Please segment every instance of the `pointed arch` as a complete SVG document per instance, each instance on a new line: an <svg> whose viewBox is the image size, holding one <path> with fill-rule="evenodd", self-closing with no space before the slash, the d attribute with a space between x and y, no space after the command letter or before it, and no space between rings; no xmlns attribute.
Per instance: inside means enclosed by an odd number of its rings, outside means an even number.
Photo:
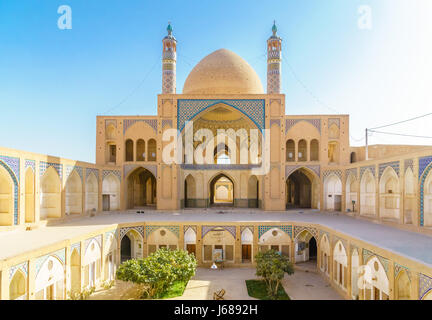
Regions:
<svg viewBox="0 0 432 320"><path fill-rule="evenodd" d="M355 175L351 173L350 173L347 178L345 186L346 186L346 209L350 209L350 211L353 211L353 200L354 202L354 212L358 212L358 205L357 201L358 189L358 181Z"/></svg>
<svg viewBox="0 0 432 320"><path fill-rule="evenodd" d="M8 166L1 161L0 162L0 226L10 226L14 224L15 217L17 202L15 199L17 196L17 185L14 180L14 177Z"/></svg>
<svg viewBox="0 0 432 320"><path fill-rule="evenodd" d="M113 173L109 173L106 177L103 178L102 186L102 190L103 210L105 211L120 210L120 181Z"/></svg>
<svg viewBox="0 0 432 320"><path fill-rule="evenodd" d="M70 279L71 283L70 282L71 291L72 295L79 293L81 290L81 260L80 255L77 248L72 249L71 258L70 262L71 261L70 265L71 275Z"/></svg>
<svg viewBox="0 0 432 320"><path fill-rule="evenodd" d="M395 300L411 300L411 283L410 279L406 270L401 270L397 276L395 282Z"/></svg>
<svg viewBox="0 0 432 320"><path fill-rule="evenodd" d="M73 170L69 176L66 183L65 191L66 199L65 212L67 215L72 214L82 214L83 207L82 204L83 193L82 190L82 180L80 176L76 170Z"/></svg>
<svg viewBox="0 0 432 320"><path fill-rule="evenodd" d="M363 174L361 178L360 185L360 215L367 215L371 216L376 215L375 204L376 190L375 183L375 179L370 170L368 168Z"/></svg>
<svg viewBox="0 0 432 320"><path fill-rule="evenodd" d="M123 235L120 239L120 256L121 262L131 259L137 259L142 258L142 252L143 238L139 232L134 229L130 229L128 232Z"/></svg>
<svg viewBox="0 0 432 320"><path fill-rule="evenodd" d="M308 168L304 167L300 167L288 174L285 185L286 191L286 205L287 209L292 208L308 208L319 209L320 205L320 179L316 173L312 170Z"/></svg>
<svg viewBox="0 0 432 320"><path fill-rule="evenodd" d="M347 286L347 279L348 271L347 273L348 262L348 258L345 247L342 241L338 240L335 244L333 251L333 279L342 289L346 290Z"/></svg>
<svg viewBox="0 0 432 320"><path fill-rule="evenodd" d="M10 282L9 287L9 299L12 300L27 300L27 278L22 271L18 269L19 270L16 270Z"/></svg>
<svg viewBox="0 0 432 320"><path fill-rule="evenodd" d="M325 178L324 185L324 200L325 198L324 204L325 210L336 211L341 211L342 184L341 179L335 174L331 174Z"/></svg>
<svg viewBox="0 0 432 320"><path fill-rule="evenodd" d="M137 208L141 208L147 206L155 206L157 197L156 198L157 183L155 175L148 169L142 166L138 167L129 174L126 179L127 185L127 208L130 209Z"/></svg>
<svg viewBox="0 0 432 320"><path fill-rule="evenodd" d="M320 260L320 267L321 271L328 275L329 275L330 271L330 242L328 237L327 234L323 234L320 240L319 250Z"/></svg>
<svg viewBox="0 0 432 320"><path fill-rule="evenodd" d="M46 170L41 180L41 196L40 215L40 219L43 220L50 218L57 218L61 217L61 180L56 170L51 166Z"/></svg>
<svg viewBox="0 0 432 320"><path fill-rule="evenodd" d="M386 271L384 267L380 261L377 256L372 256L367 261L363 276L364 296L363 294L365 300L389 300L389 280Z"/></svg>
<svg viewBox="0 0 432 320"><path fill-rule="evenodd" d="M84 254L83 262L84 270L84 287L94 287L100 282L101 278L101 263L102 253L100 245L96 239L91 239L86 248Z"/></svg>
<svg viewBox="0 0 432 320"><path fill-rule="evenodd" d="M392 167L388 166L384 171L380 179L379 187L380 195L380 217L385 218L399 220L400 216L400 197L399 178L396 172Z"/></svg>
<svg viewBox="0 0 432 320"><path fill-rule="evenodd" d="M274 250L279 252L285 256L290 257L290 247L292 239L288 233L284 231L277 227L273 227L261 235L258 242L260 251Z"/></svg>
<svg viewBox="0 0 432 320"><path fill-rule="evenodd" d="M235 192L235 186L234 179L229 175L223 172L214 175L209 181L208 189L209 191L209 204L212 205L217 204L230 206L234 206Z"/></svg>
<svg viewBox="0 0 432 320"><path fill-rule="evenodd" d="M305 229L296 236L295 241L295 263L301 262L305 262L311 260L316 260L317 256L317 240L313 234L309 230Z"/></svg>
<svg viewBox="0 0 432 320"><path fill-rule="evenodd" d="M85 198L86 203L85 206L85 212L98 211L99 204L98 206L99 196L99 184L95 174L91 172L86 179Z"/></svg>
<svg viewBox="0 0 432 320"><path fill-rule="evenodd" d="M41 266L37 274L35 281L35 295L37 300L63 300L65 291L65 268L63 262L53 255L49 256Z"/></svg>

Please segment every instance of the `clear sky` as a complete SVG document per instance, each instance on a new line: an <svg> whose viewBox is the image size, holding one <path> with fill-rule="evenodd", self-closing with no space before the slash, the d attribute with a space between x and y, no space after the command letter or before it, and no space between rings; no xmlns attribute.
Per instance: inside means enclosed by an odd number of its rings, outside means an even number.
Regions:
<svg viewBox="0 0 432 320"><path fill-rule="evenodd" d="M318 114L341 113L350 115L351 145L363 145L364 129L432 112L432 0L234 0L195 0L157 1L135 0L120 1L92 0L0 0L0 146L94 162L95 157L96 115L155 115L157 94L161 92L161 40L166 34L167 21L171 21L178 41L177 92L181 93L184 81L194 65L206 55L220 48L230 49L246 59L256 71L266 87L266 40L271 34L272 23L275 19L283 41L283 91L286 95L286 114ZM408 124L387 128L383 131L432 136L432 116ZM432 144L432 139L405 138L375 134L370 139L371 144L385 143ZM60 5L69 5L72 10L72 30L60 30L56 22L61 15L57 11ZM359 13L359 7L365 5L371 8L371 29L364 29L364 12Z"/></svg>

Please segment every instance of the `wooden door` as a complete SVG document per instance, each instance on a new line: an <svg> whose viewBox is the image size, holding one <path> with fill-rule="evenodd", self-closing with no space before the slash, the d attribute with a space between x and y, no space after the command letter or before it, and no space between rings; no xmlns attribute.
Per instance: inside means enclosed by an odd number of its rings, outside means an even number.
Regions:
<svg viewBox="0 0 432 320"><path fill-rule="evenodd" d="M245 244L243 245L242 246L242 260L243 262L246 261L250 262L251 260L251 245L249 244Z"/></svg>
<svg viewBox="0 0 432 320"><path fill-rule="evenodd" d="M195 255L196 257L196 245L194 244L187 244L186 247L188 253L191 254L191 253Z"/></svg>

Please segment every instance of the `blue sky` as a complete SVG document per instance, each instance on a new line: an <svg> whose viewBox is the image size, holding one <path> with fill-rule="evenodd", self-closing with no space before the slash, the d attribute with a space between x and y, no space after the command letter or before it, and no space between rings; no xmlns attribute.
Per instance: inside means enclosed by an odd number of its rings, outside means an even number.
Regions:
<svg viewBox="0 0 432 320"><path fill-rule="evenodd" d="M165 36L167 22L171 20L178 43L177 91L181 92L184 81L194 65L206 55L220 48L230 49L245 58L258 73L265 88L266 82L266 40L270 36L272 23L275 18L283 44L283 91L286 95L286 114L320 114L337 113L350 114L352 145L361 145L365 129L431 112L432 56L432 21L432 0L335 0L229 1L185 0L181 1L21 0L0 0L0 109L1 115L0 146L93 162L95 158L95 117L102 114L125 115L153 115L156 111L157 94L161 92L161 39ZM432 135L429 126L432 116L409 124L387 128L386 131L422 135ZM370 139L370 143L432 144L432 139L404 138L374 134ZM72 30L59 30L57 8L68 4L72 10ZM358 27L359 14L358 7L367 4L372 10L372 30L363 30Z"/></svg>

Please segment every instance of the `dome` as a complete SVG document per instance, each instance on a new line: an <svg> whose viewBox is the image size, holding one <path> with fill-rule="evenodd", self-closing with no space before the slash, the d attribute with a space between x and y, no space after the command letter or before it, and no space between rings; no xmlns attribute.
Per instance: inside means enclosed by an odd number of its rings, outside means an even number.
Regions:
<svg viewBox="0 0 432 320"><path fill-rule="evenodd" d="M220 49L210 54L204 58L195 66L186 79L183 89L183 94L263 94L264 92L260 79L254 70L245 60L235 53L226 49Z"/></svg>

